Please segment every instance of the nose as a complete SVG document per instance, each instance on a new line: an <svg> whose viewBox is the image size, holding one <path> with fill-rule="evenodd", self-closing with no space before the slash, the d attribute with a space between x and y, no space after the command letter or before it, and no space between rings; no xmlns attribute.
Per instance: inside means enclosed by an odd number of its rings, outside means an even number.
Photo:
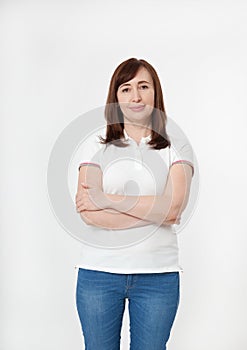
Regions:
<svg viewBox="0 0 247 350"><path fill-rule="evenodd" d="M141 100L141 96L139 91L138 88L133 88L132 99L133 102L140 102Z"/></svg>

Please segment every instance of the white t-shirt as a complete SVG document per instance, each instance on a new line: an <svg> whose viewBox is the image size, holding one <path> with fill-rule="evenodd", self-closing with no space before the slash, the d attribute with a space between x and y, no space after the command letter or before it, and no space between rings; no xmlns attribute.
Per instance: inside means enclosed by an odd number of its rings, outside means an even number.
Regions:
<svg viewBox="0 0 247 350"><path fill-rule="evenodd" d="M105 145L100 143L98 135L106 136L106 126L87 138L80 147L78 153L80 160L78 167L85 165L98 166L101 168L103 176L103 190L105 193L127 195L162 195L165 186L170 166L177 162L184 162L190 164L194 172L193 157L193 152L191 147L187 140L169 135L172 146L157 151L146 144L151 139L150 135L141 139L139 145L124 131L124 135L129 145L128 147L118 147L112 144ZM171 226L161 226L150 223L150 225L124 230L127 238L136 236L144 238L130 244L114 248L105 246L100 248L87 244L81 243L81 253L80 258L75 267L115 273L122 273L126 274L135 273L152 273L178 271L183 270L179 264L177 236ZM120 231L123 236L123 230L113 230L109 230L115 238ZM99 231L99 235L104 229L95 227L96 232ZM82 225L88 226L82 220Z"/></svg>

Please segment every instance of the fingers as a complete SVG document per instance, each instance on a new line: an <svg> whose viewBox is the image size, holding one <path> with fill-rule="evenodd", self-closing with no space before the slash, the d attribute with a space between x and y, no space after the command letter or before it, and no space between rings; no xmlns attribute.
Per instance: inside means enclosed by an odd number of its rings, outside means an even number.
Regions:
<svg viewBox="0 0 247 350"><path fill-rule="evenodd" d="M80 212L84 210L93 210L94 208L94 207L86 194L81 194L83 195L77 196L75 203L77 212Z"/></svg>
<svg viewBox="0 0 247 350"><path fill-rule="evenodd" d="M78 190L77 194L76 192L75 200L84 193L85 193L85 190L90 188L87 184L83 183L81 183L81 190Z"/></svg>
<svg viewBox="0 0 247 350"><path fill-rule="evenodd" d="M85 200L85 196L81 195L77 196L76 195L75 202L75 203L79 203L78 202L83 200L84 198Z"/></svg>
<svg viewBox="0 0 247 350"><path fill-rule="evenodd" d="M80 200L76 202L76 207L79 207L83 205L83 201L81 200Z"/></svg>
<svg viewBox="0 0 247 350"><path fill-rule="evenodd" d="M76 207L77 212L80 212L84 210L95 210L96 208L96 207L92 202L92 200L90 192L87 190L90 190L90 188L87 184L83 183L81 183L81 185L82 187L80 191L79 189L75 197L75 201Z"/></svg>
<svg viewBox="0 0 247 350"><path fill-rule="evenodd" d="M75 203L77 212L79 212L86 209L84 207L83 204L85 202L86 198L85 194L84 194L81 192L80 192L76 194L75 199Z"/></svg>
<svg viewBox="0 0 247 350"><path fill-rule="evenodd" d="M87 198L85 197L81 197L77 199L76 202L76 208L77 212L79 212L83 210L87 210L89 206L90 203L89 202Z"/></svg>
<svg viewBox="0 0 247 350"><path fill-rule="evenodd" d="M86 209L87 207L88 200L87 200L86 196L81 196L83 197L78 197L78 199L76 201L76 210L79 212Z"/></svg>
<svg viewBox="0 0 247 350"><path fill-rule="evenodd" d="M76 196L75 197L75 201L76 203L81 200L86 200L84 199L88 198L88 194L85 194L87 193L80 191L82 192L77 192Z"/></svg>
<svg viewBox="0 0 247 350"><path fill-rule="evenodd" d="M84 206L82 205L78 207L76 207L76 210L78 213L83 211L86 210Z"/></svg>

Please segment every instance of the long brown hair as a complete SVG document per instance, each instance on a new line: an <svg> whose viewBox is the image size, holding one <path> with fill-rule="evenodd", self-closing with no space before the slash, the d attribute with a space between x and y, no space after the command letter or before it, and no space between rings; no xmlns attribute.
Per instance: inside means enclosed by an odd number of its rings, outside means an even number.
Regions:
<svg viewBox="0 0 247 350"><path fill-rule="evenodd" d="M110 82L110 84L106 104L104 114L105 112L105 118L107 122L106 134L106 138L100 137L101 143L106 144L110 142L115 144L117 146L124 147L129 146L120 140L120 139L124 137L124 123L123 114L119 106L117 98L117 90L120 85L134 78L140 68L145 67L152 77L154 88L154 108L152 114L152 123L151 140L147 143L155 149L161 149L171 145L169 138L166 131L166 126L167 118L165 110L162 89L158 76L154 68L146 61L142 59L130 58L119 65L114 72Z"/></svg>

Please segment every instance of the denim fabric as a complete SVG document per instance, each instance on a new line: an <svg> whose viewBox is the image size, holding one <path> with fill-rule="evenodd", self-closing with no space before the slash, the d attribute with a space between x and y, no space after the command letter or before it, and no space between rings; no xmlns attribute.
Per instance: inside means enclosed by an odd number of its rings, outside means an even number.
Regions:
<svg viewBox="0 0 247 350"><path fill-rule="evenodd" d="M171 328L175 318L179 302L179 272L174 272L135 274L121 274L98 271L79 268L78 272L76 290L76 304L79 317L84 338L86 350L120 350L120 339L122 323L126 299L128 299L129 303L130 333L130 350L166 350L166 344L169 338Z"/></svg>

